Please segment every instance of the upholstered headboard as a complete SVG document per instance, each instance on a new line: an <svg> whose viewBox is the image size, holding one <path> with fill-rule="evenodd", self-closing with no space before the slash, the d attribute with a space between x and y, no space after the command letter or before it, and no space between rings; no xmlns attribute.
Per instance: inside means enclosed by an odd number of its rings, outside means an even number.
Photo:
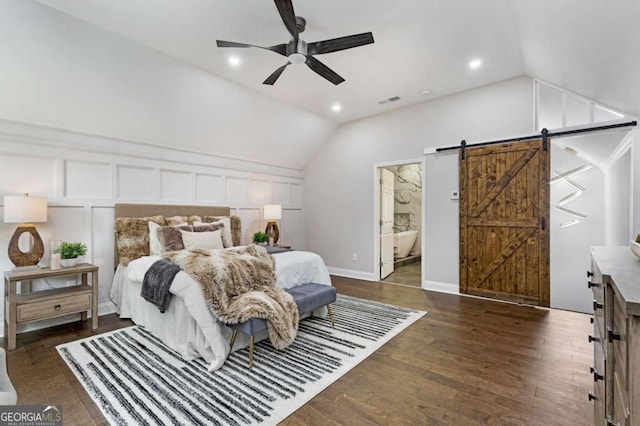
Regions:
<svg viewBox="0 0 640 426"><path fill-rule="evenodd" d="M175 216L199 216L204 219L207 216L230 216L230 208L219 206L201 206L153 204L115 204L115 208L114 219L123 218L140 218L156 216L172 217ZM239 217L231 216L231 229L235 245L240 245L241 225ZM119 259L117 243L117 238L116 241L114 259L114 265L119 265Z"/></svg>

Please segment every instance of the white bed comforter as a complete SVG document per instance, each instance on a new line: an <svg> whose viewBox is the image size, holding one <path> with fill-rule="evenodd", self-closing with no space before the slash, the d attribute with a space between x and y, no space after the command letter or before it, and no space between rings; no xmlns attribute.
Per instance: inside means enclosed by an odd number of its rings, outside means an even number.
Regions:
<svg viewBox="0 0 640 426"><path fill-rule="evenodd" d="M207 305L201 291L200 285L184 272L178 272L170 288L173 295L169 308L163 315L156 306L145 301L140 295L143 278L149 268L161 256L146 256L131 262L127 267L118 265L111 290L111 299L116 303L121 318L130 318L137 324L143 326L170 347L177 351L186 359L204 358L208 362L210 371L220 368L226 359L229 352L230 329L219 322ZM291 251L273 255L276 262L277 287L285 289L311 282L331 285L328 271L321 257L313 253L301 251ZM233 348L240 348L248 345L248 338L240 333ZM264 338L266 334L256 338Z"/></svg>

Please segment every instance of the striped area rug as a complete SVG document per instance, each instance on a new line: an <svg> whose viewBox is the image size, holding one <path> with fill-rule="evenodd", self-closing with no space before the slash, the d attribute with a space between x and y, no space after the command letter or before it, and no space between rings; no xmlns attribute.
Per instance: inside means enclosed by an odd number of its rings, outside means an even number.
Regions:
<svg viewBox="0 0 640 426"><path fill-rule="evenodd" d="M297 338L293 344L283 351L274 350L266 340L256 344L253 369L248 369L248 348L231 353L222 369L210 373L204 360L186 361L141 327L135 326L61 345L57 349L109 422L115 425L226 425L277 424L304 404L426 313L351 297L339 295L334 307L335 330L328 319L310 318L301 321Z"/></svg>

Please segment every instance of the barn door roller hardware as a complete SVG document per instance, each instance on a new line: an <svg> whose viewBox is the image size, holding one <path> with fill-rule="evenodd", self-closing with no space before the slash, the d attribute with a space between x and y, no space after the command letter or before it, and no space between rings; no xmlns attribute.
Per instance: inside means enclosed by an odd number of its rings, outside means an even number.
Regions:
<svg viewBox="0 0 640 426"><path fill-rule="evenodd" d="M514 138L490 141L472 144L468 144L463 140L461 144L453 146L438 148L434 151L441 152L461 149L461 158L464 159L466 155L465 150L466 148L483 146L500 144L512 142L519 142L533 140L542 138L543 142L543 150L547 151L548 139L551 138L563 137L571 135L596 131L600 131L620 128L637 126L637 121L633 121L607 125L562 131L554 132L549 132L546 128L542 129L541 134L539 134Z"/></svg>

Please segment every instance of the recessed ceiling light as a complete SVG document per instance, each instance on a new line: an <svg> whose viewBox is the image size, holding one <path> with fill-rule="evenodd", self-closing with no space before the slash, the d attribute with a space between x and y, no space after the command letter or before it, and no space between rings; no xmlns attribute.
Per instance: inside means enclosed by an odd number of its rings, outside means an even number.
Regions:
<svg viewBox="0 0 640 426"><path fill-rule="evenodd" d="M420 93L424 96L431 94L431 90L424 90Z"/></svg>
<svg viewBox="0 0 640 426"><path fill-rule="evenodd" d="M477 69L482 65L482 61L479 59L473 59L469 64L469 68L472 69Z"/></svg>
<svg viewBox="0 0 640 426"><path fill-rule="evenodd" d="M341 111L342 108L340 104L338 103L334 103L331 108L333 110L331 111L337 112Z"/></svg>
<svg viewBox="0 0 640 426"><path fill-rule="evenodd" d="M228 63L233 66L236 67L240 65L241 63L240 58L236 56L232 56L228 58Z"/></svg>

